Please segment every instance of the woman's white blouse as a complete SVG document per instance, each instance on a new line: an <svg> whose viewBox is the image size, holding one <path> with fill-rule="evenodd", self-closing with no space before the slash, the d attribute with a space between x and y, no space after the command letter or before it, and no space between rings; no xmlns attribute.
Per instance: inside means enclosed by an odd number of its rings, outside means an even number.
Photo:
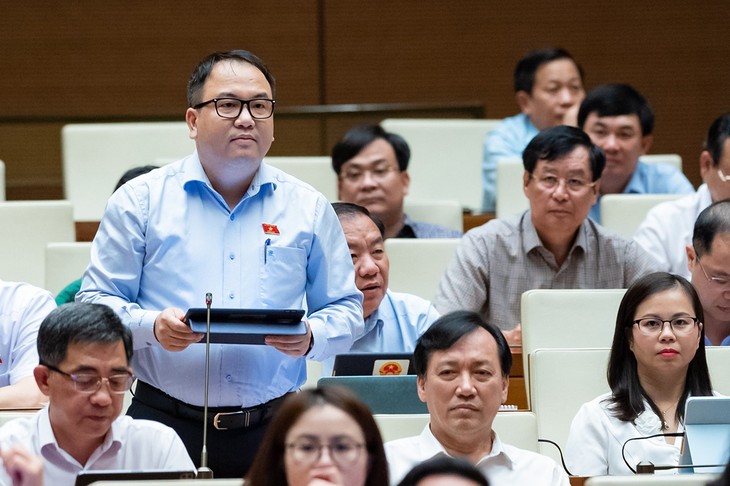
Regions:
<svg viewBox="0 0 730 486"><path fill-rule="evenodd" d="M572 474L584 476L609 475L624 475L633 474L622 458L622 448L625 442L632 438L662 433L660 419L651 409L647 402L645 410L633 423L620 420L609 411L611 393L606 393L582 405L572 423L565 451L566 465ZM649 439L633 441L626 446L625 453L626 460L635 470L638 463L648 461L656 465L677 465L680 457L682 438L676 436L674 444L668 444L663 437ZM656 473L673 474L678 470L669 470ZM678 432L683 432L683 425L679 424Z"/></svg>

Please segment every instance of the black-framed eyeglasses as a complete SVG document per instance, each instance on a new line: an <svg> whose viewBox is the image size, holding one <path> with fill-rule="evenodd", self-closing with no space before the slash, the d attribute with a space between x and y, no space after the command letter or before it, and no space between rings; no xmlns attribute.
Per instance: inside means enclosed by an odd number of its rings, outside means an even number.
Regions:
<svg viewBox="0 0 730 486"><path fill-rule="evenodd" d="M234 98L223 97L221 98L215 98L198 104L192 107L195 109L199 109L211 103L214 104L216 112L221 118L230 119L234 119L239 117L243 110L244 106L246 106L251 117L255 119L265 119L271 117L274 111L275 100L271 99L260 98L245 100Z"/></svg>
<svg viewBox="0 0 730 486"><path fill-rule="evenodd" d="M639 330L646 335L659 335L663 330L665 324L669 324L673 333L677 335L686 335L693 331L696 325L699 321L696 317L686 316L682 316L680 317L676 317L670 320L666 320L656 317L643 318L633 321L633 323L638 325Z"/></svg>
<svg viewBox="0 0 730 486"><path fill-rule="evenodd" d="M334 439L330 444L322 444L317 440L302 438L286 444L286 446L291 452L293 459L300 464L309 465L313 464L320 460L323 449L327 448L331 458L336 464L345 467L350 466L356 462L360 456L361 452L365 445L347 437Z"/></svg>
<svg viewBox="0 0 730 486"><path fill-rule="evenodd" d="M101 388L103 380L108 383L111 393L118 394L125 394L130 388L135 378L132 372L120 373L107 377L103 377L94 373L77 373L73 374L67 373L52 365L45 363L40 364L68 378L73 382L75 390L81 393L88 394L94 394Z"/></svg>

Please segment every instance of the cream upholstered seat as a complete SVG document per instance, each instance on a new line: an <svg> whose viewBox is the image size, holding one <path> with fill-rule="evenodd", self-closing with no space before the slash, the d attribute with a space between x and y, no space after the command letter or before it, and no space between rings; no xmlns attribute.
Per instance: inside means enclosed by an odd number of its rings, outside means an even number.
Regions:
<svg viewBox="0 0 730 486"><path fill-rule="evenodd" d="M411 182L409 195L415 199L428 200L436 196L440 199L458 200L462 207L479 212L482 200L482 175L481 170L483 141L487 134L499 124L502 120L478 119L399 119L393 118L381 121L381 126L386 130L402 136L407 142L412 153L408 170Z"/></svg>
<svg viewBox="0 0 730 486"><path fill-rule="evenodd" d="M528 370L530 356L536 349L563 348L599 348L611 346L617 313L620 302L626 289L535 289L523 293L521 303L522 333L522 352L524 369ZM525 378L528 394L528 402L530 402L530 377L527 372Z"/></svg>
<svg viewBox="0 0 730 486"><path fill-rule="evenodd" d="M636 230L643 221L650 209L663 202L674 200L686 195L684 194L607 194L601 198L600 205L602 226L615 232L628 239L632 238Z"/></svg>
<svg viewBox="0 0 730 486"><path fill-rule="evenodd" d="M124 172L133 167L154 164L163 159L174 160L190 154L195 150L195 144L189 137L189 131L185 122L141 122L137 123L113 123L69 124L62 127L62 161L65 198L72 202L74 207L74 220L79 221L100 221L107 201L117 182Z"/></svg>
<svg viewBox="0 0 730 486"><path fill-rule="evenodd" d="M0 275L4 280L26 282L42 288L45 283L45 258L46 244L50 242L72 242L76 239L72 204L67 201L49 201L10 201L0 202L0 227L4 228L6 234L0 240Z"/></svg>
<svg viewBox="0 0 730 486"><path fill-rule="evenodd" d="M265 162L311 185L325 196L329 201L333 202L337 200L337 178L331 166L331 158L327 156L283 156L273 157L264 158Z"/></svg>
<svg viewBox="0 0 730 486"><path fill-rule="evenodd" d="M457 200L443 200L439 199L423 200L416 200L406 197L404 204L404 212L408 215L411 220L440 225L454 230L463 231L463 213L461 205Z"/></svg>
<svg viewBox="0 0 730 486"><path fill-rule="evenodd" d="M390 238L385 241L385 248L390 261L389 286L393 291L410 293L421 297L427 300L433 300L437 290L440 279L453 256L460 239L406 239Z"/></svg>
<svg viewBox="0 0 730 486"><path fill-rule="evenodd" d="M68 284L82 277L83 274L90 261L91 242L51 242L46 245L45 256L45 288L50 291L55 295L65 288Z"/></svg>

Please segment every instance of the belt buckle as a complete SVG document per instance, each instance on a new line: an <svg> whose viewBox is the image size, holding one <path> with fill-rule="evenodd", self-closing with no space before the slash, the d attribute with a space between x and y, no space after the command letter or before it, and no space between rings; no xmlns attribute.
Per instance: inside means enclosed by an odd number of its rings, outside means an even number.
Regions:
<svg viewBox="0 0 730 486"><path fill-rule="evenodd" d="M227 412L221 412L217 413L214 417L213 422L214 427L218 430L226 430L230 429L219 425L221 417L235 415L244 414L244 423L243 427L248 429L250 422L250 418L251 412L247 410L239 410L241 411Z"/></svg>

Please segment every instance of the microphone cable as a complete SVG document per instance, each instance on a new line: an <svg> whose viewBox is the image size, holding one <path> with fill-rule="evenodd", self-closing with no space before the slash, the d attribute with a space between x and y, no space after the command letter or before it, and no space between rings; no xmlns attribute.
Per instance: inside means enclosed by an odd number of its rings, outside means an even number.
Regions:
<svg viewBox="0 0 730 486"><path fill-rule="evenodd" d="M562 451L562 450L559 445L555 442L551 440L547 439L538 439L538 443L547 443L552 445L558 450L562 466L565 471L568 475L569 476L573 476L573 475L568 469L565 463L564 458Z"/></svg>
<svg viewBox="0 0 730 486"><path fill-rule="evenodd" d="M627 460L625 453L625 449L628 443L633 441L649 439L661 437L684 437L685 434L682 432L676 432L674 433L661 433L648 436L643 436L631 438L625 441L622 447L621 452L622 458L624 462L629 469L632 473L637 474L637 470L632 467ZM652 471L641 471L641 473L653 473L655 468L652 463ZM665 468L672 468L670 467L662 467Z"/></svg>

